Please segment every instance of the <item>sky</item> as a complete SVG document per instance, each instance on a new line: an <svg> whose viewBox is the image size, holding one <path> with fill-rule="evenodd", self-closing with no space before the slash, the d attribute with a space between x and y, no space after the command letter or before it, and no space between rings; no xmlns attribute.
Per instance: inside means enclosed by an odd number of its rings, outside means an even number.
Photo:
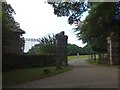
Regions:
<svg viewBox="0 0 120 90"><path fill-rule="evenodd" d="M82 47L86 45L81 42L83 41L78 40L78 39L75 34L73 30L72 29L76 26L72 25L69 25L67 21L68 19L68 17L58 17L53 13L54 11L51 5L50 5L46 3L45 4L45 0L33 0L35 1L31 0L6 0L8 4L12 4L11 5L15 11L16 13L16 15L14 15L15 20L20 23L20 28L26 32L26 34L22 35L26 38L33 38L37 39L45 36L49 34L56 34L62 31L65 31L65 34L68 35L68 43L75 44L79 46L80 47ZM84 19L88 14L89 13L85 13L83 18L81 19Z"/></svg>

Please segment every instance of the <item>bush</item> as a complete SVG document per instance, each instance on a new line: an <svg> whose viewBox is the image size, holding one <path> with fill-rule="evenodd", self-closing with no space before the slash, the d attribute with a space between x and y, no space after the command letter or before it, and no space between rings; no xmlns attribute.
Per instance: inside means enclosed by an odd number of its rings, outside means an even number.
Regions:
<svg viewBox="0 0 120 90"><path fill-rule="evenodd" d="M2 67L3 73L5 71L9 71L10 70L24 68L37 67L50 66L55 65L56 61L56 56L54 55L21 55L9 54L5 54L4 56L3 54Z"/></svg>

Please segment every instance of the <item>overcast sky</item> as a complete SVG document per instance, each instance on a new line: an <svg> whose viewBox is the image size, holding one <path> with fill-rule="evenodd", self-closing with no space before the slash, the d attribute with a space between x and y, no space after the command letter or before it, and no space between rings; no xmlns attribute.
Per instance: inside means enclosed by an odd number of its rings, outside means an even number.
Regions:
<svg viewBox="0 0 120 90"><path fill-rule="evenodd" d="M67 21L68 17L58 17L52 12L54 12L52 6L46 3L45 4L45 0L33 0L35 1L31 0L6 0L10 5L11 3L11 5L15 11L16 13L15 17L14 15L16 21L20 23L21 30L22 29L27 33L23 35L25 36L23 37L28 38L34 38L38 39L39 38L48 35L46 34L50 34L54 33L55 34L60 32L61 31L65 31L65 34L68 35L68 43L75 44L81 47L85 46L84 45L83 43L82 45L82 41L77 40L76 36L73 30L71 29L75 26L73 25L69 25Z"/></svg>

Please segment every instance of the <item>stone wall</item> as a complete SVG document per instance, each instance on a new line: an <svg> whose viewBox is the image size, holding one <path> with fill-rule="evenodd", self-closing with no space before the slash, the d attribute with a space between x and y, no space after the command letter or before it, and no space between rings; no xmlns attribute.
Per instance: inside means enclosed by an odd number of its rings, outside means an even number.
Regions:
<svg viewBox="0 0 120 90"><path fill-rule="evenodd" d="M25 68L38 67L51 66L55 66L56 64L56 59L55 55L32 55L22 54L24 55L20 54L19 55L17 54L4 54L2 57L2 70L4 71L8 71L18 69Z"/></svg>
<svg viewBox="0 0 120 90"><path fill-rule="evenodd" d="M2 40L3 44L3 53L10 53L15 54L19 54L23 53L21 46L22 47L21 45L23 44L20 42L22 42L20 37L20 33L15 32L11 31L6 31L8 32L3 33L3 42Z"/></svg>

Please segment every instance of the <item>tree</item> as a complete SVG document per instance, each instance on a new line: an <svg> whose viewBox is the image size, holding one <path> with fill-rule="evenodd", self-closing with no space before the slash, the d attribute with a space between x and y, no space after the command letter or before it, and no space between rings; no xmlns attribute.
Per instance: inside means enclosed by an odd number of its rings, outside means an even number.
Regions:
<svg viewBox="0 0 120 90"><path fill-rule="evenodd" d="M10 4L7 4L7 2L2 2L2 40L3 52L4 54L5 47L9 47L6 45L9 45L8 41L9 43L8 39L11 39L9 37L17 38L15 37L17 36L11 36L14 34L10 34L13 32L18 30L22 31L20 28L20 26L18 22L16 22L13 16L15 13L14 9L12 8ZM18 43L21 44L19 49L22 50L19 52L23 52L24 44L25 43L23 37L22 40L19 36L20 40L19 39Z"/></svg>
<svg viewBox="0 0 120 90"><path fill-rule="evenodd" d="M58 17L67 16L68 18L68 22L70 25L74 23L74 24L78 24L80 21L81 15L82 17L83 12L87 11L89 7L89 4L85 2L77 2L76 0L73 2L48 2L48 4L52 5L54 9L54 14L58 16Z"/></svg>
<svg viewBox="0 0 120 90"><path fill-rule="evenodd" d="M110 35L111 32L117 32L120 36L120 22L116 22L115 19L116 19L115 16L119 17L120 18L119 10L120 4L120 3L117 3L118 6L116 7L116 3L112 2L110 4L110 2L108 3L104 2L100 2L92 3L92 2L86 5L89 6L89 4L90 4L89 14L86 19L82 22L81 23L80 21L81 25L74 29L79 33L77 35L79 39L83 41L83 42L88 44L91 49L92 53L101 53L99 54L106 52L107 52L107 42L106 38ZM54 8L54 12L56 8L57 12L58 11L57 13L61 13L62 12L64 8L69 10L68 11L68 12L72 10L70 7L60 7L63 5L60 4L55 4L58 6L53 6ZM72 17L72 22L69 21L70 16L68 19L69 23L70 22L69 24L73 24L74 19ZM80 3L77 5L73 6L75 8L79 8L79 5L81 6L84 4L81 5L80 4ZM72 11L75 12L80 11L75 9ZM70 6L74 5L72 4L74 3L69 3L70 5L68 6ZM78 16L80 16L82 13L79 12ZM65 16L62 14L62 15L60 14L61 16ZM116 13L116 8L117 8L117 12ZM85 11L89 9L87 7L87 9ZM55 12L53 13L57 14ZM64 3L62 3L63 4L64 6ZM58 5L62 5L61 6L60 6ZM65 6L67 6L66 4ZM119 18L118 20L120 20ZM84 13L84 10L83 11ZM115 15L116 14L118 15Z"/></svg>
<svg viewBox="0 0 120 90"><path fill-rule="evenodd" d="M80 40L81 38L85 44L86 42L92 49L94 54L95 53L99 53L99 58L101 58L101 54L107 52L107 38L110 34L112 32L117 32L120 36L120 30L119 32L120 27L119 25L120 23L116 23L114 19L116 6L115 3L107 3L103 2L105 3L94 3L91 7L91 11L90 9L89 14L82 24L82 25L76 28L76 31L80 32L77 34Z"/></svg>
<svg viewBox="0 0 120 90"><path fill-rule="evenodd" d="M68 44L68 55L77 55L77 53L81 52L79 51L80 49L77 45L73 44Z"/></svg>
<svg viewBox="0 0 120 90"><path fill-rule="evenodd" d="M68 44L68 55L77 55L78 52L81 56L82 55L85 54L83 55L89 54L89 49L87 48L82 48L74 44Z"/></svg>
<svg viewBox="0 0 120 90"><path fill-rule="evenodd" d="M83 49L85 53L85 54L89 54L89 55L93 52L90 46L89 45L85 45L83 48Z"/></svg>
<svg viewBox="0 0 120 90"><path fill-rule="evenodd" d="M31 48L28 52L28 54L35 54L39 55L50 54L55 54L56 52L56 42L55 35L54 34L50 35L50 34L45 37L40 38L39 40L39 44L37 44Z"/></svg>
<svg viewBox="0 0 120 90"><path fill-rule="evenodd" d="M2 2L2 27L3 31L6 30L13 30L17 28L21 28L20 27L19 23L14 20L13 14L16 14L14 10L9 3L8 5L7 2Z"/></svg>

